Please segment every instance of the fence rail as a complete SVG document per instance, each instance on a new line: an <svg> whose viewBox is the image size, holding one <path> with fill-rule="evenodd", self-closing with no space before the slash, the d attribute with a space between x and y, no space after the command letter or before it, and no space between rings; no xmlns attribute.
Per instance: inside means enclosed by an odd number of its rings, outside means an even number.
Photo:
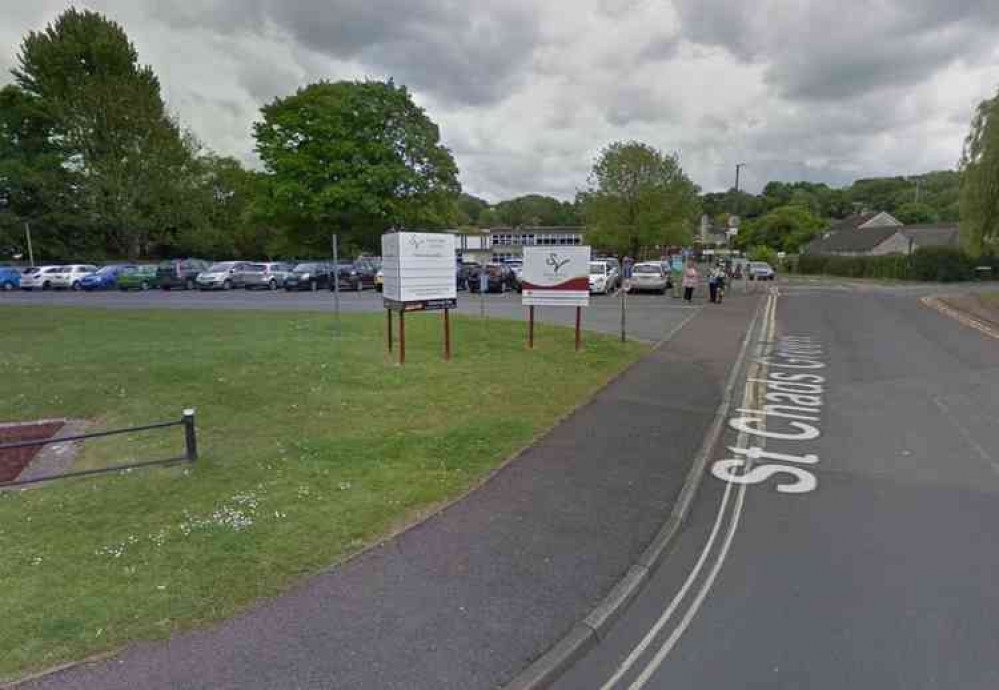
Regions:
<svg viewBox="0 0 999 690"><path fill-rule="evenodd" d="M180 420L107 431L63 437L57 437L39 440L0 444L0 451L62 444L112 436L183 426L185 433L185 455L167 459L115 465L111 467L71 472L48 476L4 482L0 482L0 488L21 486L69 478L107 474L127 470L157 466L169 466L185 462L193 464L198 460L198 452L195 419L195 410L186 409Z"/></svg>

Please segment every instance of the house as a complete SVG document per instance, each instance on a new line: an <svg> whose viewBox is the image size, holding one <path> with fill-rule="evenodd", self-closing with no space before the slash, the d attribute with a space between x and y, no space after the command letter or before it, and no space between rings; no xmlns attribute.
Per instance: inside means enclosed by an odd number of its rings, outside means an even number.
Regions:
<svg viewBox="0 0 999 690"><path fill-rule="evenodd" d="M803 254L854 256L874 256L896 254L910 254L919 248L940 246L959 247L959 232L957 224L912 225L906 226L886 212L852 215L836 223L820 236L805 246L802 250Z"/></svg>
<svg viewBox="0 0 999 690"><path fill-rule="evenodd" d="M523 259L523 248L529 246L577 246L585 244L585 228L581 226L549 227L536 227L525 226L513 228L509 227L488 228L489 244L491 252L490 261L501 261L513 259Z"/></svg>

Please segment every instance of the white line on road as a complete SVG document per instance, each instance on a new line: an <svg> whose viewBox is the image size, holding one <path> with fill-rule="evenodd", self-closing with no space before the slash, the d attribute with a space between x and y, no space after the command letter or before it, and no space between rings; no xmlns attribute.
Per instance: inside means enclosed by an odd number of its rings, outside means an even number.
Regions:
<svg viewBox="0 0 999 690"><path fill-rule="evenodd" d="M682 586L663 613L645 636L621 664L610 679L601 686L601 690L611 690L635 664L646 651L673 616L687 595L708 559L723 523L732 488L730 482L724 491L712 529L697 561ZM735 512L719 556L708 575L708 579L695 598L694 603L681 620L680 625L675 629L664 647L660 649L651 663L643 672L640 678L645 677L641 684L630 686L637 689L642 686L661 663L698 610L725 559L739 519L747 485L742 485L739 489ZM760 341L765 342L773 341L776 295L772 290L760 334ZM744 391L743 401L745 406L751 405L755 384L747 381ZM740 433L739 445L746 445L745 433Z"/></svg>

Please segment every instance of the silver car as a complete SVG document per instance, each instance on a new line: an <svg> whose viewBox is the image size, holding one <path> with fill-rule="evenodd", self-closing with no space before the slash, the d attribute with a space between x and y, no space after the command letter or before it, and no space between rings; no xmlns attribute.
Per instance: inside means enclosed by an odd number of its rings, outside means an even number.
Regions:
<svg viewBox="0 0 999 690"><path fill-rule="evenodd" d="M230 261L216 263L210 266L206 271L199 273L196 279L196 285L199 290L230 290L234 288L241 287L245 284L246 269L250 264L243 262Z"/></svg>
<svg viewBox="0 0 999 690"><path fill-rule="evenodd" d="M31 291L35 289L48 290L52 288L52 275L62 270L62 266L42 266L28 269L22 274L20 286L22 290Z"/></svg>
<svg viewBox="0 0 999 690"><path fill-rule="evenodd" d="M284 287L287 276L294 270L294 265L278 262L274 263L249 263L243 273L243 280L244 286L247 290L256 289L264 289L275 290Z"/></svg>
<svg viewBox="0 0 999 690"><path fill-rule="evenodd" d="M635 264L632 273L632 277L629 283L629 291L652 291L661 294L665 293L669 282L669 276L664 270L661 262L648 262Z"/></svg>
<svg viewBox="0 0 999 690"><path fill-rule="evenodd" d="M82 279L87 276L96 273L98 269L93 265L67 265L59 267L56 271L50 273L49 283L51 288L60 289L70 289L77 291L82 290Z"/></svg>

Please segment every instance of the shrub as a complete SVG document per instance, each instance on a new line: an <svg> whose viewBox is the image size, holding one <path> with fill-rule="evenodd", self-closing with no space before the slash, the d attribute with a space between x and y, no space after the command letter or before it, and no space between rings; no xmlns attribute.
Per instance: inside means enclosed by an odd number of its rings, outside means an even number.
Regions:
<svg viewBox="0 0 999 690"><path fill-rule="evenodd" d="M994 277L999 277L999 258L985 256L976 261L957 249L940 247L917 249L911 257L902 255L866 256L803 255L797 263L797 272L810 275L821 274L854 278L870 278L948 282L975 279L975 266L992 266Z"/></svg>

